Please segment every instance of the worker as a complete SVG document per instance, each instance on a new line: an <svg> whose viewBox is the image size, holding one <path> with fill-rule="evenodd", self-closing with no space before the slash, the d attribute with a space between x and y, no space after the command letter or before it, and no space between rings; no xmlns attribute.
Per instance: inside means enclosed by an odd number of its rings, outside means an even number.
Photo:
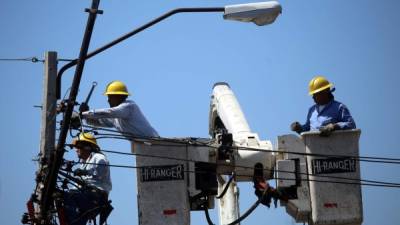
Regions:
<svg viewBox="0 0 400 225"><path fill-rule="evenodd" d="M68 225L85 225L89 219L99 213L108 206L108 195L112 188L111 180L110 176L109 163L105 155L101 153L94 136L89 133L81 133L77 138L73 140L73 145L76 150L77 155L79 159L80 167L73 172L74 176L78 177L82 182L79 184L77 189L71 189L64 193L64 205L66 218Z"/></svg>
<svg viewBox="0 0 400 225"><path fill-rule="evenodd" d="M309 95L312 95L315 104L309 109L306 122L303 126L299 122L295 122L291 124L291 130L299 133L307 131L315 131L319 129L321 136L328 136L335 130L355 129L356 127L355 121L353 119L348 108L342 103L335 101L334 97L332 93L335 89L332 84L326 78L322 76L316 76L310 81L309 86Z"/></svg>
<svg viewBox="0 0 400 225"><path fill-rule="evenodd" d="M90 110L88 106L86 105L81 106L80 111L82 111L82 118L90 125L101 127L112 127L116 129L128 138L132 138L129 136L142 137L159 137L157 132L150 124L145 117L136 103L131 100L127 100L129 95L126 85L120 81L113 81L108 84L104 93L108 97L108 101L110 108Z"/></svg>

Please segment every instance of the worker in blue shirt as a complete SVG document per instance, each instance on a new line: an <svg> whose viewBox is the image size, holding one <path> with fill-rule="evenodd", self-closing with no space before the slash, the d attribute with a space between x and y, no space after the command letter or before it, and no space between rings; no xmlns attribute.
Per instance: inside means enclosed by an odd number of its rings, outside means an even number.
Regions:
<svg viewBox="0 0 400 225"><path fill-rule="evenodd" d="M310 81L309 86L309 94L313 96L313 99L316 104L311 107L308 112L307 119L306 123L303 125L298 122L297 121L291 124L291 130L299 133L307 131L320 131L322 136L328 136L335 130L355 129L356 125L352 117L348 108L341 102L335 101L334 97L332 93L335 89L332 84L324 77L320 76L316 76Z"/></svg>

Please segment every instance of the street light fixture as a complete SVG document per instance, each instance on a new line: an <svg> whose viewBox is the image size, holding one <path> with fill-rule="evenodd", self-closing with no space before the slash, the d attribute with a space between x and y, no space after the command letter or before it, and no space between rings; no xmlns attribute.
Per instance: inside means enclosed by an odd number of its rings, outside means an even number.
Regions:
<svg viewBox="0 0 400 225"><path fill-rule="evenodd" d="M223 18L229 20L235 20L245 22L253 22L260 26L272 24L282 11L281 5L275 1L270 1L268 2L248 3L246 4L230 5L224 7L204 8L180 8L172 10L135 29L128 33L103 46L87 54L83 60L88 59L121 42L146 29L171 16L180 13L195 13L218 12L224 12ZM56 84L56 96L59 100L61 96L61 78L64 72L78 63L78 59L75 59L62 67L58 73Z"/></svg>
<svg viewBox="0 0 400 225"><path fill-rule="evenodd" d="M273 23L282 11L282 7L278 2L274 1L269 2L250 3L246 4L229 5L225 7L224 14L224 19L241 21L244 22L252 22L260 26L267 25Z"/></svg>

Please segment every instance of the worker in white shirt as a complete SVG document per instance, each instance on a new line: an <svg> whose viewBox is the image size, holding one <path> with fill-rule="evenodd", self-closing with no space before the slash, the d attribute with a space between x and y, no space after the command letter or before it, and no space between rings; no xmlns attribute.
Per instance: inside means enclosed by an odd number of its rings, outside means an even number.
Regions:
<svg viewBox="0 0 400 225"><path fill-rule="evenodd" d="M83 182L78 184L77 188L70 189L64 193L64 205L66 218L68 225L85 225L90 218L94 215L101 212L103 208L107 207L109 191L110 192L112 188L110 174L109 163L105 155L101 153L94 136L89 133L81 133L77 138L73 140L73 145L76 149L80 167L73 172L76 177Z"/></svg>
<svg viewBox="0 0 400 225"><path fill-rule="evenodd" d="M160 137L156 130L152 127L145 117L136 103L131 100L127 100L129 95L126 85L120 81L113 81L107 85L104 95L108 97L109 108L89 110L89 106L85 105L81 106L80 110L82 111L82 118L85 119L88 124L99 127L113 127L129 138L129 136L140 137Z"/></svg>

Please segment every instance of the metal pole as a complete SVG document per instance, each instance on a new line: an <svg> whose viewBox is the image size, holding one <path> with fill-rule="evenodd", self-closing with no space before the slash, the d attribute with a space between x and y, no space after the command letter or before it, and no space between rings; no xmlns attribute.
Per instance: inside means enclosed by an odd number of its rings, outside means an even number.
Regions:
<svg viewBox="0 0 400 225"><path fill-rule="evenodd" d="M96 55L117 44L125 40L146 29L171 16L178 13L189 13L194 12L192 13L213 12L224 12L225 8L223 7L215 7L213 8L208 7L204 8L180 8L172 10L159 17L158 17L147 23L118 38L111 42L89 53L84 59L88 59ZM72 67L77 64L77 58L62 67L59 72L57 78L57 99L61 99L61 79L64 72L68 69Z"/></svg>
<svg viewBox="0 0 400 225"><path fill-rule="evenodd" d="M220 199L219 200L219 214L220 224L228 224L238 219L240 215L239 206L239 190L238 188L235 180L233 180L224 196ZM218 192L221 193L227 182L226 181L223 177L224 176L219 176L218 179ZM240 223L237 223L237 225L240 225Z"/></svg>
<svg viewBox="0 0 400 225"><path fill-rule="evenodd" d="M97 14L102 12L98 10L100 0L93 0L92 3L91 8L86 10L89 14L80 52L74 77L69 97L67 104L67 108L63 120L64 121L62 125L57 145L56 150L52 156L50 167L50 171L48 175L45 180L43 193L45 193L40 201L42 218L45 220L44 224L48 224L50 223L48 211L53 203L53 195L58 174L63 159L64 151L64 147L69 128L71 118L75 101L78 91L87 53L89 46L91 37Z"/></svg>

